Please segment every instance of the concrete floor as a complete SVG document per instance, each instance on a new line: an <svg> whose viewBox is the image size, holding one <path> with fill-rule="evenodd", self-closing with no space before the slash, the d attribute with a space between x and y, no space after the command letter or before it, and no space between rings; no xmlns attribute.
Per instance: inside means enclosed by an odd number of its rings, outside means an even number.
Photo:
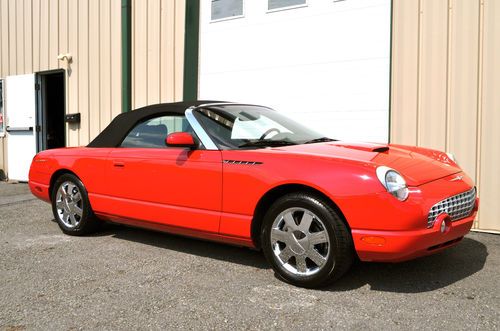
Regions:
<svg viewBox="0 0 500 331"><path fill-rule="evenodd" d="M0 184L0 330L149 329L329 329L333 328L360 329L391 329L494 330L500 328L500 235L471 233L457 246L437 255L399 264L359 263L342 279L328 289L308 290L294 287L277 280L261 253L251 250L114 225L107 225L101 233L87 237L71 237L62 234L53 219L49 205L30 196L26 184Z"/></svg>

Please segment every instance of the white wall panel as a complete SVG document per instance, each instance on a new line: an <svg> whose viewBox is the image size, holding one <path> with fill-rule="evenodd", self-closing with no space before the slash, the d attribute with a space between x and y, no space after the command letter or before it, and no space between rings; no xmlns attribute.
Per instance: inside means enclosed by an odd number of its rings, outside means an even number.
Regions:
<svg viewBox="0 0 500 331"><path fill-rule="evenodd" d="M201 99L212 99L265 104L287 113L292 117L330 136L341 139L388 142L389 73L391 4L389 0L348 0L340 2L313 0L308 1L306 6L287 10L268 12L266 0L244 1L244 15L240 18L210 23L210 1L201 1L200 46L200 72L199 95Z"/></svg>

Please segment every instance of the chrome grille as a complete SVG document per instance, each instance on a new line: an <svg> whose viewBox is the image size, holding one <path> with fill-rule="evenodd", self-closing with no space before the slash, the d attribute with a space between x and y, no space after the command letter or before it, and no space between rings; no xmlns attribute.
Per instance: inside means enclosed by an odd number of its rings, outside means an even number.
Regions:
<svg viewBox="0 0 500 331"><path fill-rule="evenodd" d="M476 187L470 190L456 195L448 198L437 203L433 206L431 208L428 215L428 222L427 227L431 228L434 224L436 217L442 213L447 213L450 217L452 221L455 221L466 217L470 215L474 207L476 198Z"/></svg>

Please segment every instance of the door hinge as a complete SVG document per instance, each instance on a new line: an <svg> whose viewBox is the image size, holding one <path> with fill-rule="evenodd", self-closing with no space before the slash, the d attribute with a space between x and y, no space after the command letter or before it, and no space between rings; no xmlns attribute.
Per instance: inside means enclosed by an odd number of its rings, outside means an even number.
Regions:
<svg viewBox="0 0 500 331"><path fill-rule="evenodd" d="M35 83L35 90L38 90L36 91L40 90L40 84L39 83Z"/></svg>
<svg viewBox="0 0 500 331"><path fill-rule="evenodd" d="M41 130L41 126L40 125L36 125L35 128L36 132L40 132Z"/></svg>

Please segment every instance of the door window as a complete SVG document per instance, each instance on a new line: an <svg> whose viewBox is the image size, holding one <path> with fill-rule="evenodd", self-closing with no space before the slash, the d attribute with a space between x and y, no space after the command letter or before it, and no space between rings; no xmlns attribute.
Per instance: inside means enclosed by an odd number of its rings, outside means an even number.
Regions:
<svg viewBox="0 0 500 331"><path fill-rule="evenodd" d="M186 118L183 116L169 116L167 115L153 118L142 122L136 125L127 135L120 146L120 147L133 148L167 148L165 140L168 134L176 132L187 132L195 134Z"/></svg>
<svg viewBox="0 0 500 331"><path fill-rule="evenodd" d="M211 20L214 21L232 18L241 17L243 14L243 0L212 0L211 7Z"/></svg>
<svg viewBox="0 0 500 331"><path fill-rule="evenodd" d="M306 0L269 0L268 5L268 10L275 10L279 9L297 7L297 6L306 5Z"/></svg>

